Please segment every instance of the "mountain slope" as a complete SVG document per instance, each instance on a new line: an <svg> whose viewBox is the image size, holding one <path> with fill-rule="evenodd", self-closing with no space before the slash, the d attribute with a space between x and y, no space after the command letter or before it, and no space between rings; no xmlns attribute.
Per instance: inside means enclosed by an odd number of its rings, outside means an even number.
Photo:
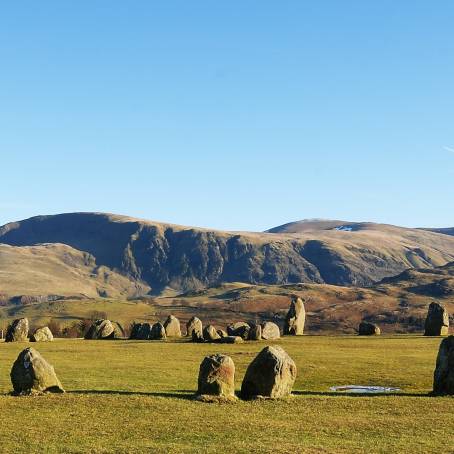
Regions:
<svg viewBox="0 0 454 454"><path fill-rule="evenodd" d="M454 237L421 230L366 223L351 224L340 221L324 221L324 228L313 227L292 233L235 233L179 226L102 213L72 213L52 216L39 216L0 227L0 242L15 246L27 246L45 243L61 243L94 256L97 266L105 266L135 281L147 283L156 294L168 287L182 291L236 281L257 284L280 284L304 282L343 285L369 285L386 277L395 275L409 268L432 268L454 260ZM350 228L337 229L339 223Z"/></svg>
<svg viewBox="0 0 454 454"><path fill-rule="evenodd" d="M97 267L94 257L87 253L76 250L66 245L56 243L34 246L14 247L0 243L0 291L3 300L22 297L35 297L34 300L45 299L50 295L67 297L72 296L94 298L101 296L121 297L132 296L148 291L147 287L131 281L127 278L103 266Z"/></svg>

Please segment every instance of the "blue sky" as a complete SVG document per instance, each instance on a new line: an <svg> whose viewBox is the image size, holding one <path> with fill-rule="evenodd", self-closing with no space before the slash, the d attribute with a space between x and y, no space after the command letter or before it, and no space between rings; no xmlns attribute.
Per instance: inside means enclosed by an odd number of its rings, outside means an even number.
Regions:
<svg viewBox="0 0 454 454"><path fill-rule="evenodd" d="M262 230L289 221L312 217L375 221L411 226L454 226L454 152L443 147L454 147L454 3L450 1L272 1L82 1L30 1L3 3L0 7L0 161L1 167L0 224L39 214L78 211L105 211L182 224L233 230Z"/></svg>

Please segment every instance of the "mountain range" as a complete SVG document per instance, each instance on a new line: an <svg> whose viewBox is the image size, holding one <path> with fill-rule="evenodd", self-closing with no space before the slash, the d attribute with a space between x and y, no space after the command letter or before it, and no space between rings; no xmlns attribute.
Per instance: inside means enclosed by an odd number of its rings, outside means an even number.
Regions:
<svg viewBox="0 0 454 454"><path fill-rule="evenodd" d="M44 295L87 297L136 297L147 294L162 295L170 292L176 294L234 282L281 285L302 283L368 287L410 269L430 270L454 261L454 229L415 229L375 223L328 220L307 220L290 223L261 232L230 232L169 224L104 213L71 213L47 216L40 216L0 226L0 292L5 299L26 295L38 297Z"/></svg>

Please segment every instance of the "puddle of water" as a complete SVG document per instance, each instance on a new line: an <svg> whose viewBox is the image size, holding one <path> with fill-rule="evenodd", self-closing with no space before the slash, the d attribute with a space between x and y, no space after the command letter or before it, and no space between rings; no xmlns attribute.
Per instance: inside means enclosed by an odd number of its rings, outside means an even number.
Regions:
<svg viewBox="0 0 454 454"><path fill-rule="evenodd" d="M352 393L371 394L388 393L397 392L401 390L400 388L394 387L372 386L351 385L347 385L343 386L336 386L330 387L330 391L341 392Z"/></svg>

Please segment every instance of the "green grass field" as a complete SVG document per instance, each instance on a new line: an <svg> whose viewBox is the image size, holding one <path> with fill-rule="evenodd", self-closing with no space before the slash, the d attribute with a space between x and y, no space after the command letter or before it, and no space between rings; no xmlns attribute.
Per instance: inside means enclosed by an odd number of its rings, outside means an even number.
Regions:
<svg viewBox="0 0 454 454"><path fill-rule="evenodd" d="M63 395L50 395L34 397L13 397L7 394L12 390L9 373L14 360L27 343L0 344L0 452L206 452L353 453L357 452L404 453L454 452L454 397L428 397L432 384L432 376L440 339L411 336L364 338L353 336L305 336L298 338L285 338L272 344L281 344L297 363L298 375L293 397L280 401L258 401L221 404L197 402L191 399L196 389L199 364L205 355L220 352L230 355L236 364L236 388L240 388L246 367L266 342L251 342L239 345L193 344L183 340L174 342L57 340L52 343L33 344L54 367L67 392ZM333 394L328 387L345 384L365 384L398 386L403 391L398 395L364 397Z"/></svg>

